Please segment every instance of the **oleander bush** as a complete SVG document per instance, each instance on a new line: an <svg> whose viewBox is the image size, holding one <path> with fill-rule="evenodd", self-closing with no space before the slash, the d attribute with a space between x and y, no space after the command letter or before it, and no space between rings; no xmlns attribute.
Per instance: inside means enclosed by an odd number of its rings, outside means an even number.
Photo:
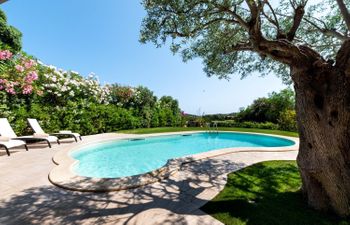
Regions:
<svg viewBox="0 0 350 225"><path fill-rule="evenodd" d="M86 77L81 76L78 72L61 70L55 67L46 65L39 61L22 53L14 53L8 50L0 50L0 117L7 117L17 134L25 134L33 132L28 127L27 118L37 118L45 130L51 132L63 129L73 130L84 135L116 131L122 129L128 129L164 126L181 126L184 122L177 100L169 96L165 96L159 99L148 88L140 86L136 87L122 86L117 84L109 85L101 85L96 75L91 74Z"/></svg>

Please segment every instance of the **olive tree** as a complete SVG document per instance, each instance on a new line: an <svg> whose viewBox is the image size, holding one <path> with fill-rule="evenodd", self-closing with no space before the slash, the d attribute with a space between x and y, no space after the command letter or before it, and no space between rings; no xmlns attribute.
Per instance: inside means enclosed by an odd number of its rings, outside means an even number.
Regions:
<svg viewBox="0 0 350 225"><path fill-rule="evenodd" d="M300 144L297 161L300 169L303 184L302 190L311 206L321 210L332 210L342 216L350 216L350 37L350 0L322 0L318 1L296 0L283 0L278 4L269 0L142 0L147 13L142 25L141 34L141 42L152 42L158 46L170 43L172 51L180 53L185 61L197 57L202 58L205 72L210 76L214 75L225 78L232 74L239 74L243 77L256 70L262 74L273 72L280 75L287 82L293 82L296 95L296 105Z"/></svg>

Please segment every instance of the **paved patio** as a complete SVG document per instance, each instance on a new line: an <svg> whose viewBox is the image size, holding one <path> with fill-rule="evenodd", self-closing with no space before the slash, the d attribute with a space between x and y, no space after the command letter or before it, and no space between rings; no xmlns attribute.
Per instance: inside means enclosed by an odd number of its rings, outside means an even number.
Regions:
<svg viewBox="0 0 350 225"><path fill-rule="evenodd" d="M43 145L38 144L34 146L32 144L28 153L20 149L9 157L4 155L0 157L0 224L129 224L222 224L203 212L199 208L209 200L219 193L226 183L226 174L257 162L276 159L285 160L295 159L298 151L280 152L246 152L234 153L206 159L183 165L179 171L165 180L138 188L114 192L101 193L79 192L71 191L59 188L51 184L48 179L49 172L55 166L52 160L53 155L63 148L55 144L51 150ZM83 137L83 142L112 137L119 138L135 137L137 135L113 134L101 134ZM73 142L66 142L61 145L77 145Z"/></svg>

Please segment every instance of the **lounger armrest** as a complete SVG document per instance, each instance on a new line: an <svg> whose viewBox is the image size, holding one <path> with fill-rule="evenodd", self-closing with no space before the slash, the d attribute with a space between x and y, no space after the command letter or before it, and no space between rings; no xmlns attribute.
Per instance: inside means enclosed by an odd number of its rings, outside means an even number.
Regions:
<svg viewBox="0 0 350 225"><path fill-rule="evenodd" d="M43 133L34 133L33 136L35 138L45 138L49 137L49 134Z"/></svg>
<svg viewBox="0 0 350 225"><path fill-rule="evenodd" d="M61 134L72 134L72 131L68 130L62 130L58 132Z"/></svg>
<svg viewBox="0 0 350 225"><path fill-rule="evenodd" d="M0 136L0 141L3 142L8 142L12 139L11 138L3 136Z"/></svg>

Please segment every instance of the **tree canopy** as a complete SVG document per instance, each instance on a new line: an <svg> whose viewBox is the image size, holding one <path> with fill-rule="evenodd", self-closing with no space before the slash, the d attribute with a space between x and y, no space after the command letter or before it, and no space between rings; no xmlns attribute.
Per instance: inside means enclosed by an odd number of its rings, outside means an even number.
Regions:
<svg viewBox="0 0 350 225"><path fill-rule="evenodd" d="M198 57L203 59L205 72L210 76L217 75L221 78L226 78L233 73L240 73L243 77L254 71L258 71L262 74L267 74L273 71L282 76L288 82L289 69L290 65L298 66L319 61L335 60L335 55L344 41L349 39L350 15L348 9L350 5L350 0L323 0L319 2L303 0L282 0L277 5L268 0L144 0L143 4L147 12L143 22L140 38L141 42L152 42L159 46L163 45L170 39L172 52L180 52L185 61Z"/></svg>
<svg viewBox="0 0 350 225"><path fill-rule="evenodd" d="M204 69L208 76L214 75L225 78L234 73L245 76L255 71L265 74L274 71L287 81L293 81L296 96L296 107L299 136L299 150L297 159L303 182L302 190L311 206L321 210L332 210L342 216L350 216L350 168L349 163L350 142L348 138L350 134L350 32L350 0L322 0L318 1L298 0L282 0L278 3L272 0L142 0L147 13L143 23L141 33L141 42L154 42L158 47L170 42L172 52L179 52L185 61L198 57L203 59ZM283 115L283 121L290 121L295 116L289 111Z"/></svg>
<svg viewBox="0 0 350 225"><path fill-rule="evenodd" d="M22 33L14 27L7 24L7 18L5 13L1 10L0 11L0 45L2 49L8 49L14 52L17 52L21 50L22 46L21 37L22 39Z"/></svg>

